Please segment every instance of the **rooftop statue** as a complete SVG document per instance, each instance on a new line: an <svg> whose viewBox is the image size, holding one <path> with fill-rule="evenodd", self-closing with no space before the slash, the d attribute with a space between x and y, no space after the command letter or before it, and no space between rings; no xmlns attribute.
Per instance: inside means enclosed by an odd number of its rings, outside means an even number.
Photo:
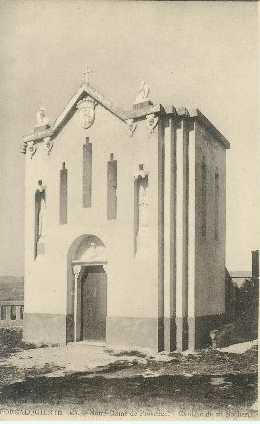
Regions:
<svg viewBox="0 0 260 424"><path fill-rule="evenodd" d="M42 106L38 112L36 113L36 117L38 125L39 126L44 126L44 125L48 126L49 124L49 119L46 115L45 117L45 108Z"/></svg>
<svg viewBox="0 0 260 424"><path fill-rule="evenodd" d="M146 81L142 81L136 97L134 104L136 104L144 102L149 100L149 96L150 90L149 86L144 82Z"/></svg>

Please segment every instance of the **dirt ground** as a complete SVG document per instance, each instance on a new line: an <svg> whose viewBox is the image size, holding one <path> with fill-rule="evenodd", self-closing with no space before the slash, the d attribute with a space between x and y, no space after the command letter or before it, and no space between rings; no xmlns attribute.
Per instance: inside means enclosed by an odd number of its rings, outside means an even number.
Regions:
<svg viewBox="0 0 260 424"><path fill-rule="evenodd" d="M28 411L44 407L60 408L63 414L68 413L111 417L118 412L126 413L125 417L131 417L131 411L137 411L140 417L145 418L147 414L166 414L165 417L177 412L180 417L190 416L184 414L194 414L200 418L204 417L200 414L215 413L226 418L247 418L256 413L257 379L257 341L244 343L216 350L208 349L195 352L155 354L147 351L137 352L112 351L98 346L90 346L83 343L72 343L65 346L40 347L24 344L21 339L21 333L9 330L0 330L0 406L16 408L29 408Z"/></svg>

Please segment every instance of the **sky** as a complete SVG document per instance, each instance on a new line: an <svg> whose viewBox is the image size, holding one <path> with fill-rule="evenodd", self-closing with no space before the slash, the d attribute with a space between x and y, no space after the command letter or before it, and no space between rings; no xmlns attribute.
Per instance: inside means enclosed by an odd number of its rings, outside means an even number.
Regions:
<svg viewBox="0 0 260 424"><path fill-rule="evenodd" d="M231 148L227 153L227 226L226 265L229 270L251 270L251 250L259 248L260 191L259 140L259 87L257 78L259 71L258 18L256 2L188 2L80 1L1 0L1 79L0 83L1 105L1 151L0 166L1 170L0 237L1 246L0 259L0 275L23 275L24 215L24 158L20 153L20 144L23 135L31 133L36 122L35 113L44 104L48 117L54 121L84 79L83 73L87 65L92 69L91 84L119 107L130 110L141 81L145 80L150 87L150 96L153 103L199 108L230 142Z"/></svg>

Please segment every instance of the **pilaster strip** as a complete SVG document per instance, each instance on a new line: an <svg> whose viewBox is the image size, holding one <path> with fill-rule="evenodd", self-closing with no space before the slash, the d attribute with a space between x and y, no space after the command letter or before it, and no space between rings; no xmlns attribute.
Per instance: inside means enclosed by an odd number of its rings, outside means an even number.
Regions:
<svg viewBox="0 0 260 424"><path fill-rule="evenodd" d="M196 188L195 161L195 141L196 143L195 134L195 129L190 131L189 142L189 195L188 214L189 212L188 227L189 236L188 243L188 317L195 317L195 239L196 236L195 231L195 192ZM195 324L191 324L192 319L189 319L189 349L194 350L195 348Z"/></svg>
<svg viewBox="0 0 260 424"><path fill-rule="evenodd" d="M164 283L164 127L165 123L163 118L159 119L158 134L158 351L164 350Z"/></svg>
<svg viewBox="0 0 260 424"><path fill-rule="evenodd" d="M164 349L167 351L174 351L176 348L176 327L175 323L176 307L176 245L175 241L176 227L176 219L175 215L176 209L176 144L175 140L176 134L175 124L173 116L169 116L166 123L164 143L165 156L164 165Z"/></svg>
<svg viewBox="0 0 260 424"><path fill-rule="evenodd" d="M189 129L187 120L184 120L183 125L183 268L182 277L183 289L182 308L183 316L187 318L188 312L188 251L189 229L189 167Z"/></svg>

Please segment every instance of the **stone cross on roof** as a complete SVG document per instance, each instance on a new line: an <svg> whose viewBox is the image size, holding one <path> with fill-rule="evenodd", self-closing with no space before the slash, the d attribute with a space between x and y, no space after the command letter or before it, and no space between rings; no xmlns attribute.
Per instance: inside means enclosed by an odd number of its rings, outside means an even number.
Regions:
<svg viewBox="0 0 260 424"><path fill-rule="evenodd" d="M84 73L83 74L85 75L86 83L89 84L89 74L92 73L92 70L87 67L86 68L86 69Z"/></svg>

